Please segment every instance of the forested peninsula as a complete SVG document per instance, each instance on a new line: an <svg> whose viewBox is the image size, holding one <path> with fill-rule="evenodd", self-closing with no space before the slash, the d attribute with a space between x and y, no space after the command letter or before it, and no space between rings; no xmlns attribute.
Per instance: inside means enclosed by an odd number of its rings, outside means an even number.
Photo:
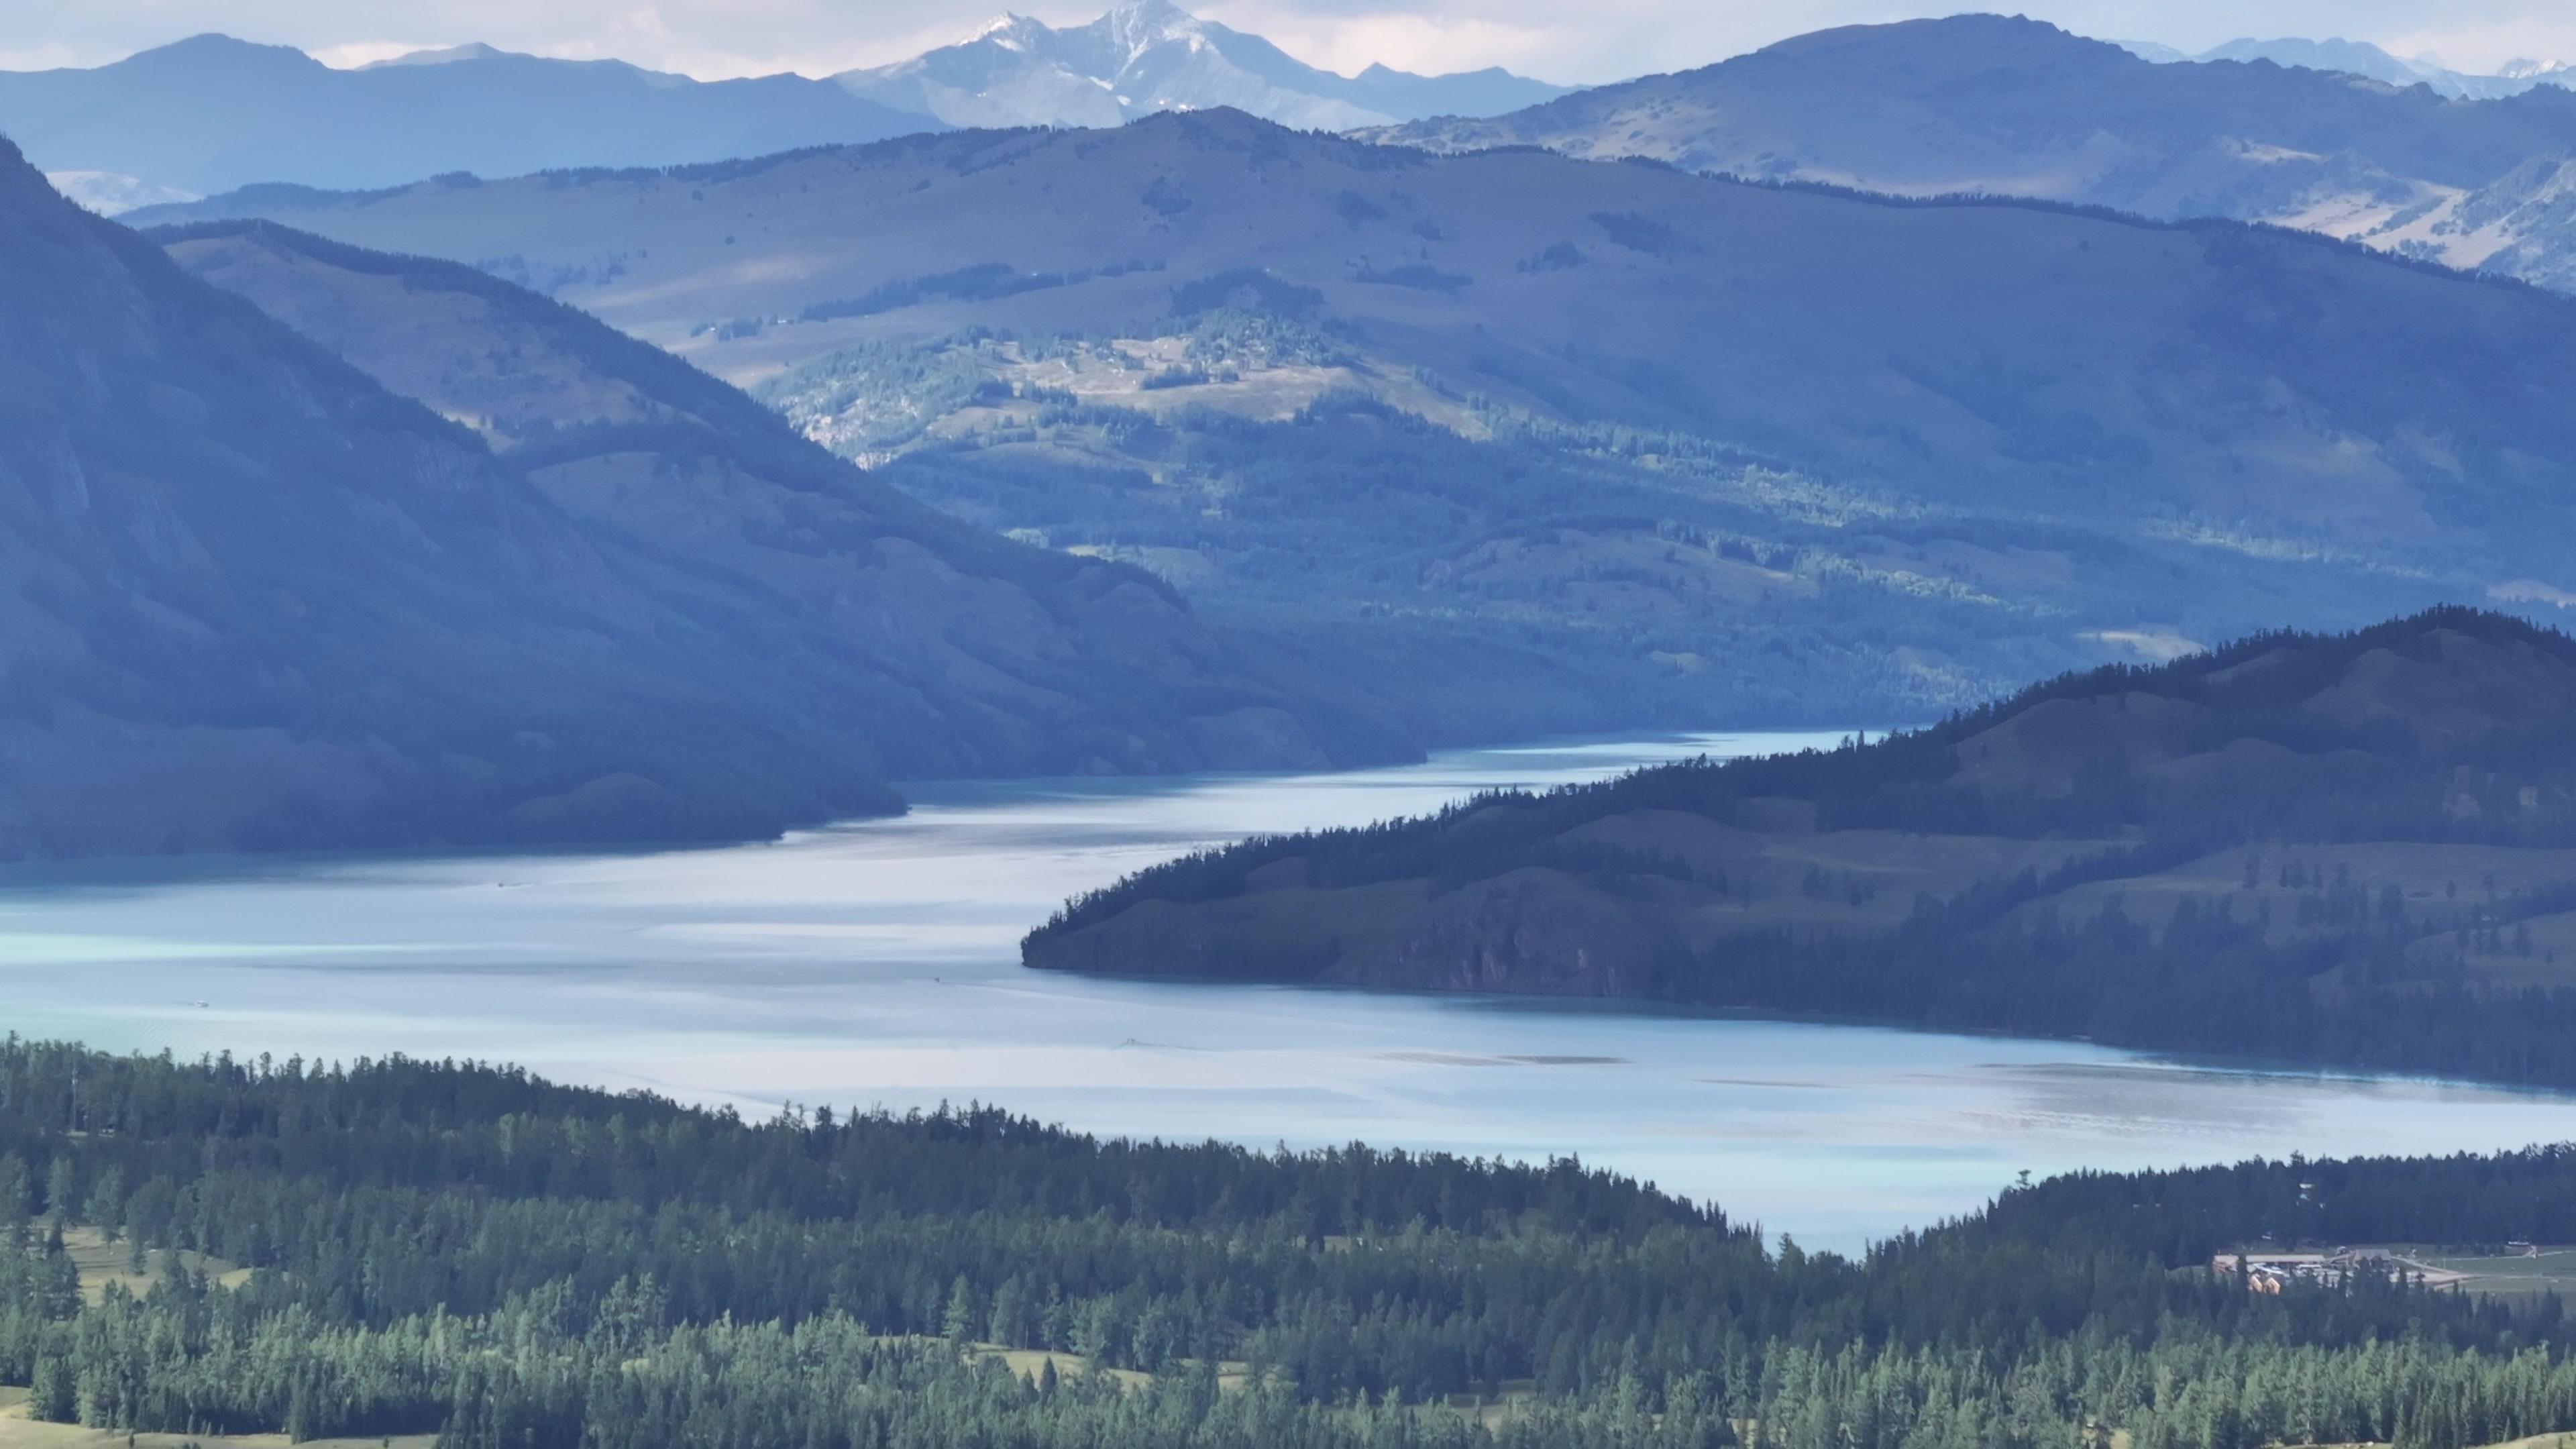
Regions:
<svg viewBox="0 0 2576 1449"><path fill-rule="evenodd" d="M1218 979L1631 999L1687 1009L1747 1009L2098 1040L2123 1046L2567 1087L2576 1079L2576 805L2576 640L2514 617L2450 606L2343 635L2274 632L2159 666L2114 666L2062 677L1924 729L1781 757L1683 763L1547 793L1492 792L1425 818L1257 839L1157 866L1073 902L1025 940L1023 959L1039 968Z"/></svg>
<svg viewBox="0 0 2576 1449"><path fill-rule="evenodd" d="M2215 1446L2372 1441L2444 1449L2576 1426L2575 1338L2555 1294L2434 1291L2405 1266L2255 1292L2222 1261L2245 1243L2566 1241L2576 1237L2576 1154L2564 1148L2444 1160L2260 1163L2181 1173L2089 1174L2009 1189L1985 1212L1842 1259L1576 1161L1526 1165L1354 1147L1315 1153L1094 1139L980 1107L906 1116L794 1108L766 1121L548 1083L511 1068L392 1059L351 1064L121 1057L12 1037L0 1044L0 1385L20 1386L31 1416L130 1432L435 1437L454 1449L645 1444L861 1446L1816 1446Z"/></svg>

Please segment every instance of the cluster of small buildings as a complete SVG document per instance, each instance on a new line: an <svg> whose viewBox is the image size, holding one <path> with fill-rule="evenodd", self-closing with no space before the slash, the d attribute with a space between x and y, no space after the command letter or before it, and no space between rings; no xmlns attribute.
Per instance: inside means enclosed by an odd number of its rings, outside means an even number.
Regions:
<svg viewBox="0 0 2576 1449"><path fill-rule="evenodd" d="M2395 1275L2401 1265L2385 1248L2336 1248L2332 1253L2258 1252L2253 1253L2223 1252L2212 1257L2212 1272L2222 1276L2243 1275L2248 1291L2277 1295L2294 1283L2307 1283L2328 1288L2341 1287L2347 1275L2360 1270L2383 1278Z"/></svg>
<svg viewBox="0 0 2576 1449"><path fill-rule="evenodd" d="M2320 1253L2221 1253L2212 1257L2212 1272L2221 1276L2242 1275L2249 1291L2277 1295L2294 1283L2311 1283L2330 1288L2341 1286L2345 1268L2332 1256Z"/></svg>

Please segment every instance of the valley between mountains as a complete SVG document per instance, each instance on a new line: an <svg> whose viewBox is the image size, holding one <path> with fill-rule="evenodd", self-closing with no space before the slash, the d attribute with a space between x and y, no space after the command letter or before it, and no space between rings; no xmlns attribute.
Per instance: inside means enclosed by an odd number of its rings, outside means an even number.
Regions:
<svg viewBox="0 0 2576 1449"><path fill-rule="evenodd" d="M336 846L732 838L901 805L888 782L927 775L1310 766L1352 753L1402 751L1400 737L1279 691L1141 570L1009 542L912 501L812 445L742 394L579 313L464 269L306 268L255 247L228 253L230 275L365 328L316 342L183 270L159 248L64 201L12 152L0 150L0 300L18 327L0 371L0 476L7 477L11 709L0 734L0 851L31 857Z"/></svg>
<svg viewBox="0 0 2576 1449"><path fill-rule="evenodd" d="M2451 599L2527 606L2568 597L2568 512L2551 481L2576 444L2552 380L2576 376L2571 303L2536 289L2416 266L2318 238L2225 222L2169 224L2010 202L1910 203L1513 150L1447 157L1310 135L1218 111L1155 117L1112 132L966 132L673 172L582 172L344 196L248 196L137 217L176 225L241 212L376 250L451 257L536 284L757 393L877 479L977 526L1156 572L1281 679L1336 682L1410 738L1453 741L1632 726L1931 718L2043 675L2113 657L2161 657L2263 627L2340 625Z"/></svg>
<svg viewBox="0 0 2576 1449"><path fill-rule="evenodd" d="M0 1449L1849 1449L2572 1449L2576 1357L2576 597L2576 67L2531 55L2557 17L2402 0L2352 10L2362 37L2219 37L2208 9L2121 44L1993 14L1841 25L1670 74L1634 74L1817 23L1800 4L1234 6L1309 54L1159 0L969 24L942 2L496 6L475 0L99 0L1 11L0 99L0 1113ZM2318 13L2240 0L2223 24Z"/></svg>

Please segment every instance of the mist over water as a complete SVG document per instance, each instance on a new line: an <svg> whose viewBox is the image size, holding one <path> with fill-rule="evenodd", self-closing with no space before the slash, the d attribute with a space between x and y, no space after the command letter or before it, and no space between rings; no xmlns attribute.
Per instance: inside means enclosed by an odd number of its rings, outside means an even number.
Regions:
<svg viewBox="0 0 2576 1449"><path fill-rule="evenodd" d="M1241 835L1414 814L1478 789L1599 777L1657 760L1830 745L1837 735L1709 735L1449 753L1420 766L1314 776L916 785L911 816L799 834L774 844L645 854L307 858L21 869L0 877L0 1028L109 1048L339 1057L393 1053L512 1060L557 1078L652 1090L765 1115L783 1104L909 1107L978 1100L1095 1132L1307 1146L1350 1141L1537 1159L1569 1154L1645 1177L1816 1245L1842 1248L1977 1206L2016 1174L2275 1156L2442 1152L2576 1138L2576 1099L2442 1083L2209 1069L2072 1044L1470 999L1092 980L1022 970L1017 937L1069 895L1171 854Z"/></svg>

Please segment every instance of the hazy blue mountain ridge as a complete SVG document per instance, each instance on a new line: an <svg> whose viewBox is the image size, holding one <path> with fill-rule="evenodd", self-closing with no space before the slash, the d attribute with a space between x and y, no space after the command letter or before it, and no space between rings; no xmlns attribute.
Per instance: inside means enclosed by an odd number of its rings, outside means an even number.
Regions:
<svg viewBox="0 0 2576 1449"><path fill-rule="evenodd" d="M2157 62L2267 61L2277 65L2351 74L2403 87L2423 84L2443 96L2456 99L2493 99L2517 94L2543 84L2566 86L2576 82L2576 70L2559 62L2515 61L2493 75L2460 72L2425 59L2403 59L2376 45L2331 36L2325 39L2283 38L2265 40L2243 37L2192 56L2170 47L2124 42L2124 48Z"/></svg>
<svg viewBox="0 0 2576 1449"><path fill-rule="evenodd" d="M1708 719L1788 722L1799 703L1852 718L1924 718L2015 678L2288 622L2327 627L2447 599L2576 599L2561 476L2576 438L2554 392L2576 366L2570 302L2303 234L2210 220L2179 225L2029 202L1914 202L1509 150L1448 157L1287 131L1234 113L1155 117L1111 132L962 132L687 171L573 174L354 197L278 197L275 215L367 246L442 254L560 283L556 294L763 394L811 435L942 508L989 527L1154 568L1223 625L1329 674L1418 705L1425 735ZM254 197L151 214L206 216Z"/></svg>
<svg viewBox="0 0 2576 1449"><path fill-rule="evenodd" d="M204 34L97 68L0 73L0 126L43 171L98 171L204 195L262 181L344 188L384 186L451 171L511 176L552 167L713 161L821 143L866 141L940 126L934 119L891 109L827 83L789 75L705 83L612 61L572 62L487 50L441 63L336 70L296 50Z"/></svg>
<svg viewBox="0 0 2576 1449"><path fill-rule="evenodd" d="M1437 120L1365 132L1367 138L1449 151L1532 144L1591 159L1643 156L1697 171L1820 182L1909 195L1977 192L2099 204L2158 218L2218 216L2301 227L2456 266L2494 269L2560 287L2576 285L2576 242L2563 205L2576 148L2576 92L2546 84L2501 100L2468 101L2333 72L2254 61L2159 64L2033 20L1973 15L1813 32L1710 67L1597 88L1491 120Z"/></svg>
<svg viewBox="0 0 2576 1449"><path fill-rule="evenodd" d="M1346 129L1440 114L1490 115L1552 98L1565 89L1494 70L1424 77L1373 65L1353 78L1303 64L1262 38L1196 19L1163 0L1128 0L1090 24L1061 30L1007 15L970 40L894 65L819 80L788 74L705 83L620 62L547 59L470 43L340 71L294 49L203 34L96 68L0 73L0 128L76 199L107 212L272 182L340 189L382 187L455 172L504 177L548 169L706 163L965 125L1111 126L1156 110L1234 107L1304 128Z"/></svg>
<svg viewBox="0 0 2576 1449"><path fill-rule="evenodd" d="M357 244L564 274L557 295L725 376L754 380L868 339L920 339L983 325L1028 338L1186 336L1184 288L1241 272L1282 293L1255 306L1303 318L1363 365L1339 371L1430 416L1474 391L1482 406L1565 424L1613 422L1693 432L1861 486L1893 486L1942 502L2057 508L2078 497L2386 541L2395 522L2478 528L2550 497L2547 460L2576 455L2576 423L2542 397L2576 360L2566 301L2297 235L2216 222L2175 225L2011 203L1918 203L1702 178L1659 166L1592 166L1534 150L1442 156L1295 133L1232 113L1160 117L1112 132L967 132L685 172L562 175L276 205L274 218ZM137 215L173 222L232 209L219 199ZM866 216L868 247L833 244ZM1043 208L1048 228L1011 224ZM1119 397L1153 404L1129 379Z"/></svg>

